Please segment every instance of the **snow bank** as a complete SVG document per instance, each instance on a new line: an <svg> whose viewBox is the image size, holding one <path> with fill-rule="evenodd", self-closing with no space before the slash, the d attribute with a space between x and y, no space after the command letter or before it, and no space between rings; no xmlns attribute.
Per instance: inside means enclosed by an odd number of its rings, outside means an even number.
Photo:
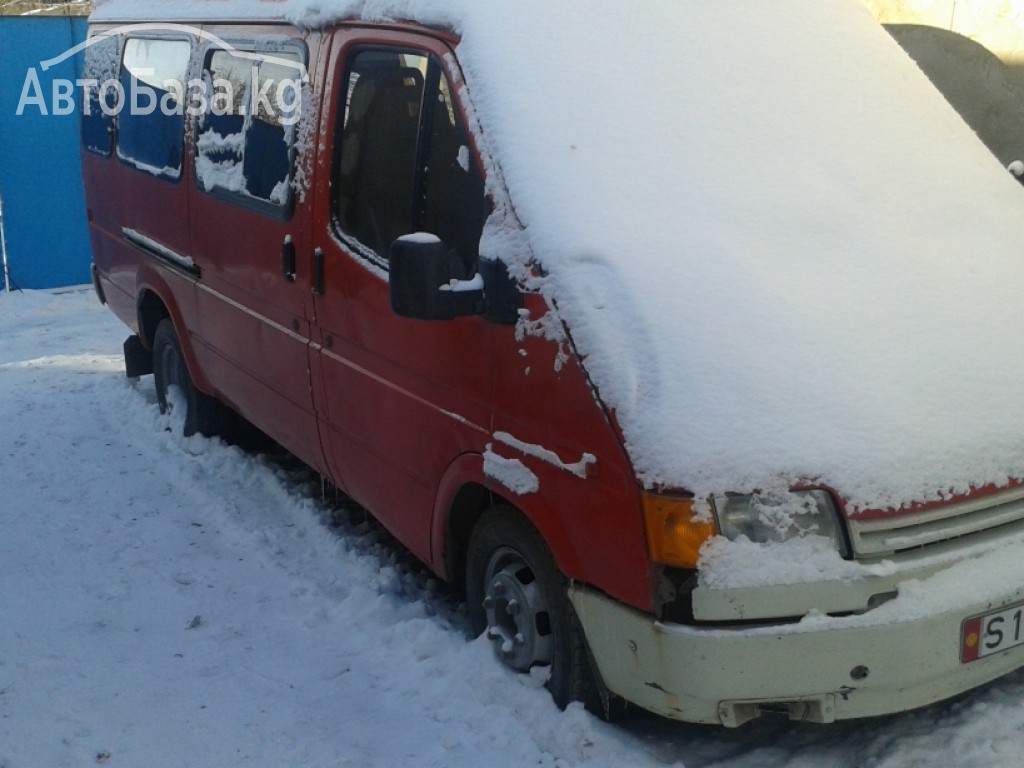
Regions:
<svg viewBox="0 0 1024 768"><path fill-rule="evenodd" d="M749 489L802 479L831 485L858 507L889 507L1024 476L1023 316L1018 309L1018 286L1024 284L1023 192L857 0L716 1L587 4L533 0L505 3L470 0L285 0L273 3L226 0L213 5L220 16L283 17L308 27L348 17L411 19L448 26L463 34L457 50L490 153L497 158L519 221L546 276L538 285L566 322L602 397L617 413L635 466L645 484L686 487L699 495ZM106 0L96 14L100 19L122 19L146 7L169 19L211 12L207 3ZM497 243L507 222L493 219L485 243Z"/></svg>
<svg viewBox="0 0 1024 768"><path fill-rule="evenodd" d="M1017 764L1024 749L1024 676L1017 674L955 701L906 715L825 727L764 720L735 732L638 716L619 729L603 725L575 706L560 714L535 679L509 674L494 661L488 641L466 642L459 615L378 528L355 517L338 532L329 528L302 475L213 441L172 435L157 410L151 380L133 388L124 378L119 346L127 331L88 291L62 295L0 293L0 527L0 765L18 768L109 765L172 768L381 766L655 768L775 768L950 765L975 768ZM955 570L907 590L914 604L925 607L945 590L960 596L976 574ZM982 588L1021 572L1008 549L990 571ZM841 619L807 618L807 627Z"/></svg>
<svg viewBox="0 0 1024 768"><path fill-rule="evenodd" d="M0 626L0 767L22 768L108 765L165 768L396 766L612 766L649 764L644 747L592 718L577 706L560 714L539 679L511 674L495 660L488 640L468 641L460 603L365 515L330 509L319 501L319 484L307 470L249 455L213 439L181 437L158 411L151 376L132 386L124 376L120 345L128 330L87 291L61 295L0 293Z"/></svg>

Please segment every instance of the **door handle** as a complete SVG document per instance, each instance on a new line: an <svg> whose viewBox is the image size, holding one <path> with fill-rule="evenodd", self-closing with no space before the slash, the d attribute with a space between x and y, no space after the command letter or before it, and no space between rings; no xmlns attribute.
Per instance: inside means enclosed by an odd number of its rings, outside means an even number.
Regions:
<svg viewBox="0 0 1024 768"><path fill-rule="evenodd" d="M313 279L312 290L315 295L323 297L325 289L324 266L324 251L320 248L316 248L314 252L313 261Z"/></svg>
<svg viewBox="0 0 1024 768"><path fill-rule="evenodd" d="M295 282L296 276L296 254L295 247L290 235L287 235L282 245L282 268L284 277L287 282Z"/></svg>

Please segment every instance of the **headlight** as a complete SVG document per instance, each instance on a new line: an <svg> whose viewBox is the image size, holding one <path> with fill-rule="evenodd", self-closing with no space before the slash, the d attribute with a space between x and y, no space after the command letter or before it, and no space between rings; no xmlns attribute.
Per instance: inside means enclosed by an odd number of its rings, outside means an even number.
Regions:
<svg viewBox="0 0 1024 768"><path fill-rule="evenodd" d="M778 542L814 535L828 538L844 558L850 554L836 505L829 493L819 490L737 496L715 497L714 504L719 530L723 536L733 540L743 536L756 543Z"/></svg>

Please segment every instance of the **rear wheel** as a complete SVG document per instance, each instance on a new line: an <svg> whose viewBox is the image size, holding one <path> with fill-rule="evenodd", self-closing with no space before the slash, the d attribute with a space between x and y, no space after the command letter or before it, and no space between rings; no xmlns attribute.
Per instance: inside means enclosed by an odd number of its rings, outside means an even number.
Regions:
<svg viewBox="0 0 1024 768"><path fill-rule="evenodd" d="M490 639L500 662L516 671L525 672L537 667L547 667L549 671L546 686L559 707L563 708L576 699L583 702L593 711L601 715L607 701L592 672L583 635L568 598L566 581L537 531L513 507L494 506L482 516L470 540L467 561L466 587L470 618L474 635L485 634Z"/></svg>
<svg viewBox="0 0 1024 768"><path fill-rule="evenodd" d="M215 399L197 390L189 373L172 321L164 318L157 327L153 343L153 366L157 398L161 413L171 412L178 407L184 407L183 435L188 436L198 433L209 436L221 434L225 426L227 409Z"/></svg>

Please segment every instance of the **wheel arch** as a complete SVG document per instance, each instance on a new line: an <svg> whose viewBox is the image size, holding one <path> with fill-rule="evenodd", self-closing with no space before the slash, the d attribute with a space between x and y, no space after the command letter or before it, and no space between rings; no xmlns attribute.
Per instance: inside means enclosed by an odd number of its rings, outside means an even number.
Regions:
<svg viewBox="0 0 1024 768"><path fill-rule="evenodd" d="M160 322L164 319L173 319L171 313L163 299L152 288L144 288L137 296L137 324L139 337L146 349L152 351L156 330ZM179 323L175 323L176 330Z"/></svg>
<svg viewBox="0 0 1024 768"><path fill-rule="evenodd" d="M210 396L215 394L198 363L193 344L193 337L171 289L158 275L148 274L139 283L136 289L136 309L138 334L145 348L152 351L156 329L162 320L169 319L173 325L191 377L197 389Z"/></svg>
<svg viewBox="0 0 1024 768"><path fill-rule="evenodd" d="M484 512L499 503L512 508L536 530L561 572L570 579L580 573L578 554L566 527L546 496L538 493L521 496L513 494L485 475L483 468L483 455L475 453L468 453L460 456L450 465L438 487L432 521L431 542L431 557L434 570L447 581L462 587L470 538Z"/></svg>

